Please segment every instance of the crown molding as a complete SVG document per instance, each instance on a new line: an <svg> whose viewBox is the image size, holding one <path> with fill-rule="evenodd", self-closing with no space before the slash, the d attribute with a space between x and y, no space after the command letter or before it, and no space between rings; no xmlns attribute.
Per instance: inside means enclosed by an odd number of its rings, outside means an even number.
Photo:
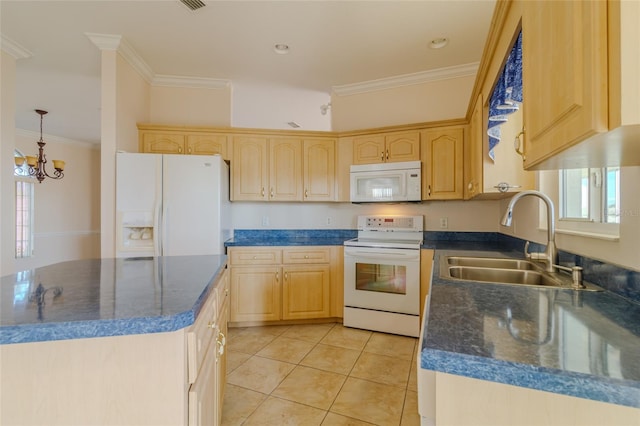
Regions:
<svg viewBox="0 0 640 426"><path fill-rule="evenodd" d="M231 83L229 80L199 77L187 77L168 75L157 75L132 46L128 43L126 39L120 35L115 35L91 33L84 33L100 50L114 50L121 54L126 61L144 78L146 82L153 86L177 87L196 88L221 89L230 87Z"/></svg>
<svg viewBox="0 0 640 426"><path fill-rule="evenodd" d="M93 149L100 149L100 144L66 138L61 137L43 133L42 137L46 144L50 142L86 147ZM32 139L37 142L40 138L40 133L28 130L16 128L15 131L16 136Z"/></svg>
<svg viewBox="0 0 640 426"><path fill-rule="evenodd" d="M421 72L368 81L351 84L335 86L332 87L332 93L338 96L352 95L388 89L449 79L475 75L478 69L479 63L471 63L457 66L447 67Z"/></svg>
<svg viewBox="0 0 640 426"><path fill-rule="evenodd" d="M16 42L7 37L3 34L0 34L0 49L10 55L16 59L24 59L34 56L31 52Z"/></svg>
<svg viewBox="0 0 640 426"><path fill-rule="evenodd" d="M196 88L223 89L227 88L231 86L231 81L224 79L207 78L197 77L187 77L167 75L156 75L152 82L152 85L157 86L175 87Z"/></svg>
<svg viewBox="0 0 640 426"><path fill-rule="evenodd" d="M86 32L85 35L89 38L91 42L95 45L101 50L118 50L119 47L122 41L122 36L120 35L101 34L97 33L92 33Z"/></svg>
<svg viewBox="0 0 640 426"><path fill-rule="evenodd" d="M126 61L149 83L152 84L155 74L144 60L126 40L123 36L117 35L90 33L84 33L100 50L114 50L121 54Z"/></svg>

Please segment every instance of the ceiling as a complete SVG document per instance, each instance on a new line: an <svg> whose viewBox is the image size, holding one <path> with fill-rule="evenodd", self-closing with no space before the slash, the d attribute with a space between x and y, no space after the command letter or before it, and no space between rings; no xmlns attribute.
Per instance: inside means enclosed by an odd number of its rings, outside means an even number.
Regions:
<svg viewBox="0 0 640 426"><path fill-rule="evenodd" d="M37 108L48 110L44 126L44 133L76 140L98 143L100 139L100 52L85 33L121 35L146 63L155 75L225 79L234 84L268 85L331 93L333 87L417 73L480 61L496 0L358 1L223 1L203 0L207 5L193 12L178 0L100 1L96 0L60 1L0 0L0 26L4 47L8 40L27 50L32 55L16 61L16 128L39 132L39 117L33 110ZM429 49L430 40L446 36L450 42L444 49ZM274 45L278 43L288 44L289 54L275 54Z"/></svg>

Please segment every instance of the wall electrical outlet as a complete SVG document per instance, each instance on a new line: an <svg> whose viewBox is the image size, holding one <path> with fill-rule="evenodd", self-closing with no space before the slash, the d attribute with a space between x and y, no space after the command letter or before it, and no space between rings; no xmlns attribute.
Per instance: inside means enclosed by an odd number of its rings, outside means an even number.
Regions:
<svg viewBox="0 0 640 426"><path fill-rule="evenodd" d="M328 216L326 219L326 225L332 225L332 217Z"/></svg>
<svg viewBox="0 0 640 426"><path fill-rule="evenodd" d="M448 218L446 217L441 217L440 220L440 228L443 229L447 229L448 227Z"/></svg>
<svg viewBox="0 0 640 426"><path fill-rule="evenodd" d="M263 216L262 219L262 226L264 227L268 227L270 223L269 221L269 217L267 216Z"/></svg>

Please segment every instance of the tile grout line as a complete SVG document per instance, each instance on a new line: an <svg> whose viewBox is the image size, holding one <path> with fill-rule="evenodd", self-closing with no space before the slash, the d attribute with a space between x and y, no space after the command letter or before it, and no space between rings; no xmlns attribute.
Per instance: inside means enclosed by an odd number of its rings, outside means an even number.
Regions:
<svg viewBox="0 0 640 426"><path fill-rule="evenodd" d="M335 323L330 327L328 327L326 332L315 342L285 335L291 327L277 334L265 333L273 338L268 342L251 354L245 352L235 351L250 356L236 366L232 371L227 373L227 377L232 372L239 368L254 357L269 360L281 362L294 366L274 387L267 395L257 390L238 385L233 385L264 395L265 399L252 410L243 420L241 424L243 424L270 398L275 398L280 400L298 404L323 411L324 413L320 425L325 421L334 406L337 399L349 378L361 380L372 383L393 386L404 391L404 395L400 412L400 425L404 418L413 365L416 360L417 343L414 343L409 369L405 384L402 386L397 386L369 379L353 377L351 376L358 362L362 357L368 344L370 343L376 332L371 332L363 344L357 357L346 374L339 373L332 370L326 370L317 367L301 364L307 356L315 350L321 345L343 349L353 349L346 347L334 345L323 341L339 323ZM288 399L273 395L278 388L293 372L298 366L326 373L332 373L345 377L331 402L327 410L301 402ZM304 353L299 360L294 363L278 359L260 355L258 353L280 338L285 338L313 344L309 350ZM342 416L367 423L367 421L337 413L333 413ZM249 328L238 332L238 336L244 334ZM384 354L373 352L366 352L375 355L385 356Z"/></svg>

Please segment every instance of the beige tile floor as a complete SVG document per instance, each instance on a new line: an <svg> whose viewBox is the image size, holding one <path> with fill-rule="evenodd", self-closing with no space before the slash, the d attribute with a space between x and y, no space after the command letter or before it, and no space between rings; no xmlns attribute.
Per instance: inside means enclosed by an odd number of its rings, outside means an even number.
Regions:
<svg viewBox="0 0 640 426"><path fill-rule="evenodd" d="M375 425L420 425L417 408L416 361L417 339L344 327L340 324L320 324L316 325L303 325L233 328L229 329L227 368L227 383L224 401L222 421L223 425Z"/></svg>

